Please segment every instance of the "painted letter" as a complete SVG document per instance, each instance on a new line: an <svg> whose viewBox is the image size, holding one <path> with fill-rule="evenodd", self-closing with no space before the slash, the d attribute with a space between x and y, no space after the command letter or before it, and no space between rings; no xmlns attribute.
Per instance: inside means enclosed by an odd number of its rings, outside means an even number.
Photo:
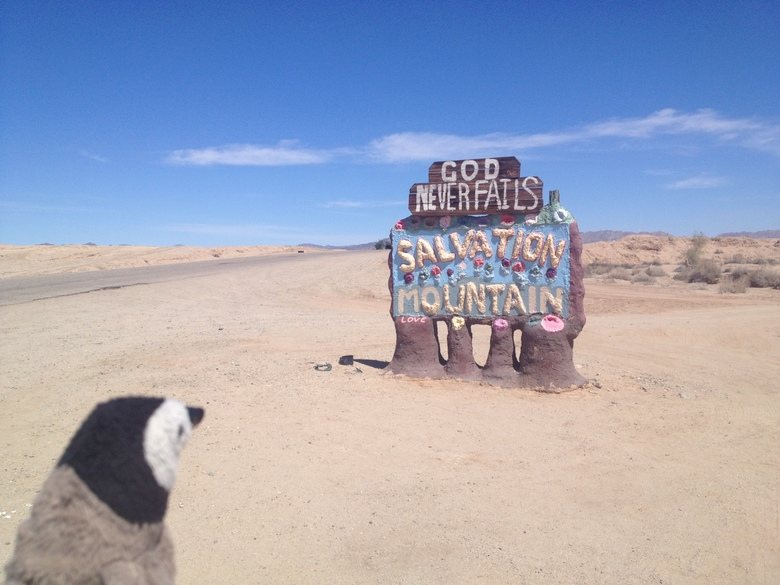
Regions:
<svg viewBox="0 0 780 585"><path fill-rule="evenodd" d="M416 210L417 212L421 211L421 204L422 206L422 211L427 211L429 204L429 184L418 184L416 187Z"/></svg>
<svg viewBox="0 0 780 585"><path fill-rule="evenodd" d="M472 243L475 236L475 230L471 229L467 233L464 241L461 245L459 233L455 232L450 234L450 239L453 247L456 251L458 256L462 259L465 259L467 253Z"/></svg>
<svg viewBox="0 0 780 585"><path fill-rule="evenodd" d="M456 166L454 161L446 161L442 163L441 172L442 181L447 182L456 182L456 176L454 172L448 175L447 171L448 167L454 168Z"/></svg>
<svg viewBox="0 0 780 585"><path fill-rule="evenodd" d="M464 210L464 201L465 203L465 210L468 211L470 210L470 200L468 196L470 191L468 183L458 183L458 195L459 199L458 210Z"/></svg>
<svg viewBox="0 0 780 585"><path fill-rule="evenodd" d="M547 287L540 287L540 305L541 312L551 312L561 316L563 311L564 288L558 288L554 290L554 296Z"/></svg>
<svg viewBox="0 0 780 585"><path fill-rule="evenodd" d="M416 313L419 312L420 301L419 292L420 292L418 288L407 289L405 288L401 288L397 290L397 303L396 307L397 313L402 314L406 312L406 302L411 299L413 308L412 311Z"/></svg>
<svg viewBox="0 0 780 585"><path fill-rule="evenodd" d="M502 259L505 257L505 253L509 238L513 237L515 233L513 228L494 228L492 232L492 236L499 238L496 254L498 258Z"/></svg>
<svg viewBox="0 0 780 585"><path fill-rule="evenodd" d="M417 265L418 268L423 268L425 259L433 263L438 262L431 244L423 237L420 237L417 241L415 253Z"/></svg>
<svg viewBox="0 0 780 585"><path fill-rule="evenodd" d="M463 286L460 287L461 291L458 297L458 304L455 306L451 305L450 296L450 286L445 284L443 298L444 296L444 310L449 313L454 314L458 314L463 312L465 298L462 292Z"/></svg>
<svg viewBox="0 0 780 585"><path fill-rule="evenodd" d="M473 311L473 307L475 300L476 302L478 311L484 315L486 311L485 284L480 284L478 289L474 282L468 282L466 285L466 312L470 315Z"/></svg>
<svg viewBox="0 0 780 585"><path fill-rule="evenodd" d="M531 232L527 237L523 246L523 258L528 261L536 261L541 254L544 239L544 235L539 232ZM535 241L536 245L532 246Z"/></svg>
<svg viewBox="0 0 780 585"><path fill-rule="evenodd" d="M479 171L479 167L478 163L474 160L464 160L461 165L461 174L462 178L466 181L471 181L475 179ZM468 166L472 167L472 171L470 174L467 170Z"/></svg>
<svg viewBox="0 0 780 585"><path fill-rule="evenodd" d="M539 265L542 266L544 265L548 256L550 257L551 264L553 268L557 268L559 264L566 246L566 240L560 240L556 247L553 240L553 234L548 234L539 259Z"/></svg>
<svg viewBox="0 0 780 585"><path fill-rule="evenodd" d="M486 258L492 257L493 253L492 248L489 243L485 232L481 230L477 230L474 234L473 246L470 252L469 257L473 259L477 253L482 252Z"/></svg>
<svg viewBox="0 0 780 585"><path fill-rule="evenodd" d="M520 316L527 313L519 288L516 284L513 283L508 285L507 293L503 309L503 315L509 315L514 308Z"/></svg>
<svg viewBox="0 0 780 585"><path fill-rule="evenodd" d="M455 259L455 254L445 249L443 239L441 235L434 236L434 248L439 262L449 262Z"/></svg>
<svg viewBox="0 0 780 585"><path fill-rule="evenodd" d="M525 178L522 185L524 191L526 191L533 199L533 204L530 206L524 206L520 208L524 210L533 211L537 209L539 203L538 198L536 195L527 184L530 180L536 185L538 185L540 181L537 177L530 176Z"/></svg>
<svg viewBox="0 0 780 585"><path fill-rule="evenodd" d="M481 183L487 184L487 181L483 180L478 180L475 184L475 211L478 211L480 206L480 195L487 195L487 189L481 189L480 186ZM484 210L487 211L487 201L485 204Z"/></svg>
<svg viewBox="0 0 780 585"><path fill-rule="evenodd" d="M490 284L486 286L487 293L490 297L491 305L491 313L494 315L499 315L499 310L498 305L499 295L503 293L506 285L504 284Z"/></svg>
<svg viewBox="0 0 780 585"><path fill-rule="evenodd" d="M484 160L485 164L485 179L491 180L497 178L499 173L499 164L498 159L488 158Z"/></svg>
<svg viewBox="0 0 780 585"><path fill-rule="evenodd" d="M441 298L439 289L434 286L427 286L422 289L421 296L421 303L423 312L427 315L432 317L436 315L441 307ZM433 296L433 302L429 302L432 294Z"/></svg>
<svg viewBox="0 0 780 585"><path fill-rule="evenodd" d="M403 273L412 273L415 269L415 260L413 255L407 252L413 247L411 242L405 239L401 239L398 244L396 254L400 258L406 262L398 267Z"/></svg>
<svg viewBox="0 0 780 585"><path fill-rule="evenodd" d="M491 199L495 199L496 205L496 209L501 209L501 202L499 198L497 183L495 180L491 180L489 184L489 188L487 196L485 203L485 210L487 211L489 208Z"/></svg>
<svg viewBox="0 0 780 585"><path fill-rule="evenodd" d="M507 184L511 180L505 178L498 181L502 183L502 198L503 202L501 208L503 210L509 209L509 205L507 199Z"/></svg>

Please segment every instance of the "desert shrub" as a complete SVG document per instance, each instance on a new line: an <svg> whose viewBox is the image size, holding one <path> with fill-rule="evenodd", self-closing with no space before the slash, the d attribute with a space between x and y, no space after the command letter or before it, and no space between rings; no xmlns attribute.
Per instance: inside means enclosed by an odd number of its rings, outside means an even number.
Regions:
<svg viewBox="0 0 780 585"><path fill-rule="evenodd" d="M686 271L686 269L684 266L680 265L674 269L675 274L676 273L681 273Z"/></svg>
<svg viewBox="0 0 780 585"><path fill-rule="evenodd" d="M737 253L729 258L725 259L725 263L736 264L743 264L747 263L747 259L743 253Z"/></svg>
<svg viewBox="0 0 780 585"><path fill-rule="evenodd" d="M708 238L700 232L697 232L692 236L690 245L685 251L683 255L683 264L688 267L694 267L701 259L701 255L704 248L708 242Z"/></svg>
<svg viewBox="0 0 780 585"><path fill-rule="evenodd" d="M749 282L751 287L758 288L767 288L780 289L780 272L764 269L759 269L749 273Z"/></svg>
<svg viewBox="0 0 780 585"><path fill-rule="evenodd" d="M640 273L635 275L631 278L631 282L635 284L651 284L655 282L654 278L646 273Z"/></svg>
<svg viewBox="0 0 780 585"><path fill-rule="evenodd" d="M619 280L623 280L630 281L633 275L629 269L625 267L616 267L609 272L609 276L615 279Z"/></svg>
<svg viewBox="0 0 780 585"><path fill-rule="evenodd" d="M377 240L374 244L375 249L378 250L387 249L391 249L392 247L390 238L385 238L383 239Z"/></svg>
<svg viewBox="0 0 780 585"><path fill-rule="evenodd" d="M719 284L719 292L735 294L745 293L749 283L749 276L745 274L734 278L734 273L722 278Z"/></svg>
<svg viewBox="0 0 780 585"><path fill-rule="evenodd" d="M694 265L690 269L687 274L687 282L700 282L710 284L714 284L718 282L720 277L721 271L720 265L714 260L704 258L706 259L701 259Z"/></svg>
<svg viewBox="0 0 780 585"><path fill-rule="evenodd" d="M648 267L645 271L646 274L651 277L660 277L667 276L667 273L662 267L653 265Z"/></svg>
<svg viewBox="0 0 780 585"><path fill-rule="evenodd" d="M774 258L758 258L760 259L756 259L755 263L759 265L775 265L779 263L780 263L780 261Z"/></svg>
<svg viewBox="0 0 780 585"><path fill-rule="evenodd" d="M592 263L585 266L585 276L596 276L605 274L609 272L612 268L612 266L607 264L601 263Z"/></svg>
<svg viewBox="0 0 780 585"><path fill-rule="evenodd" d="M633 265L627 264L614 264L595 262L585 266L585 276L590 277L594 276L607 275L612 271L619 268L626 269L631 267Z"/></svg>

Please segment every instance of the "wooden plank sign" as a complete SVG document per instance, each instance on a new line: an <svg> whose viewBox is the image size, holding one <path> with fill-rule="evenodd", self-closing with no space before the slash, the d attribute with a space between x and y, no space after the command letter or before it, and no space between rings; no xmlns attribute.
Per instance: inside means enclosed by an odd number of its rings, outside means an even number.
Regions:
<svg viewBox="0 0 780 585"><path fill-rule="evenodd" d="M520 161L514 157L493 158L444 161L433 163L429 169L429 182L412 184L409 194L409 209L414 215L429 216L512 213L517 214L537 214L543 206L543 182L538 176L520 177Z"/></svg>
<svg viewBox="0 0 780 585"><path fill-rule="evenodd" d="M520 162L515 156L505 157L434 162L429 168L428 183L451 182L467 182L485 179L516 179L520 177Z"/></svg>

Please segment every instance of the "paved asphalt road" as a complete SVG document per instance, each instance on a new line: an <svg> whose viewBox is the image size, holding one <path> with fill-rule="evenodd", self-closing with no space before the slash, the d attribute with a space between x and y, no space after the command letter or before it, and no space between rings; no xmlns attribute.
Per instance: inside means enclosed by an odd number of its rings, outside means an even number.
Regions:
<svg viewBox="0 0 780 585"><path fill-rule="evenodd" d="M167 282L217 274L223 271L234 270L249 266L263 265L267 266L305 256L296 254L280 254L275 255L208 261L98 271L0 279L0 306L12 305L65 296L81 294L97 291L163 282Z"/></svg>

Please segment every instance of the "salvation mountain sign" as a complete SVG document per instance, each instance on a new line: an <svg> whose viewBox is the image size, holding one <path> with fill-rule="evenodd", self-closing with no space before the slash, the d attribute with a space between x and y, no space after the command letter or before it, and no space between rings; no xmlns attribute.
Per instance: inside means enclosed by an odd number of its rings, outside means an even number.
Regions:
<svg viewBox="0 0 780 585"><path fill-rule="evenodd" d="M549 310L566 318L569 312L568 290L569 286L569 232L566 224L540 225L528 224L512 215L481 218L460 218L450 221L438 218L410 219L399 221L391 233L393 265L393 315L440 317L459 315L480 318L528 315Z"/></svg>
<svg viewBox="0 0 780 585"><path fill-rule="evenodd" d="M584 325L582 244L577 223L560 202L557 190L552 192L546 206L543 200L543 181L537 176L521 176L519 159L513 157L437 161L429 167L428 182L413 184L409 192L409 217L399 220L391 231L390 272L391 312L396 328L396 350L388 369L392 372L425 377L447 377L493 381L505 385L517 385L549 390L584 383L584 379L574 368L572 358L573 341ZM490 325L491 329L490 351L485 365L475 364L472 346L472 326ZM447 359L443 358L437 330L440 325L446 327ZM515 346L514 331L522 332L519 355Z"/></svg>

